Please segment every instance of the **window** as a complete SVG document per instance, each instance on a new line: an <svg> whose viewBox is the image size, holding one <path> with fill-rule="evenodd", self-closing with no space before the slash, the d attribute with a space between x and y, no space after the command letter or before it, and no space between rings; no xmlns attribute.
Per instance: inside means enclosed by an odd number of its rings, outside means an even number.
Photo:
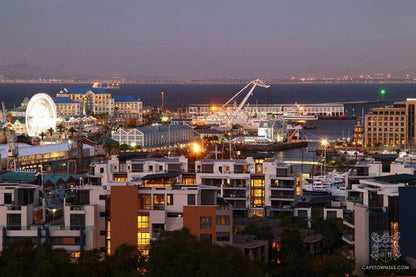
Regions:
<svg viewBox="0 0 416 277"><path fill-rule="evenodd" d="M149 171L153 171L153 166L151 165L149 165Z"/></svg>
<svg viewBox="0 0 416 277"><path fill-rule="evenodd" d="M216 235L216 240L217 242L222 241L230 241L230 233L228 232L217 232Z"/></svg>
<svg viewBox="0 0 416 277"><path fill-rule="evenodd" d="M21 214L7 214L7 225L9 230L20 230L21 224Z"/></svg>
<svg viewBox="0 0 416 277"><path fill-rule="evenodd" d="M188 194L188 205L195 205L195 194Z"/></svg>
<svg viewBox="0 0 416 277"><path fill-rule="evenodd" d="M212 218L210 217L200 217L200 228L203 229L211 229L212 225Z"/></svg>
<svg viewBox="0 0 416 277"><path fill-rule="evenodd" d="M181 218L183 217L183 213L167 213L167 217L170 218Z"/></svg>
<svg viewBox="0 0 416 277"><path fill-rule="evenodd" d="M106 195L99 195L99 200L106 200Z"/></svg>
<svg viewBox="0 0 416 277"><path fill-rule="evenodd" d="M173 194L167 194L167 200L166 198L167 205L173 205Z"/></svg>
<svg viewBox="0 0 416 277"><path fill-rule="evenodd" d="M10 193L5 193L4 196L4 204L11 204L12 202L12 194Z"/></svg>
<svg viewBox="0 0 416 277"><path fill-rule="evenodd" d="M308 216L308 211L306 210L298 210L298 217L305 218L309 217Z"/></svg>
<svg viewBox="0 0 416 277"><path fill-rule="evenodd" d="M104 168L100 168L100 173L104 173Z"/></svg>
<svg viewBox="0 0 416 277"><path fill-rule="evenodd" d="M154 194L153 197L153 203L154 207L156 205L164 205L165 203L164 194Z"/></svg>
<svg viewBox="0 0 416 277"><path fill-rule="evenodd" d="M212 243L212 235L210 234L202 234L200 235L200 239L201 241L205 241L211 243Z"/></svg>
<svg viewBox="0 0 416 277"><path fill-rule="evenodd" d="M332 219L333 219L337 218L337 214L336 211L327 211L327 218Z"/></svg>
<svg viewBox="0 0 416 277"><path fill-rule="evenodd" d="M81 227L85 226L85 214L70 214L70 229L73 230L80 230L81 228Z"/></svg>
<svg viewBox="0 0 416 277"><path fill-rule="evenodd" d="M216 224L219 225L229 225L230 223L230 216L224 215L217 215L216 220Z"/></svg>
<svg viewBox="0 0 416 277"><path fill-rule="evenodd" d="M149 228L149 215L145 214L139 214L137 219L138 225L138 229L144 229Z"/></svg>

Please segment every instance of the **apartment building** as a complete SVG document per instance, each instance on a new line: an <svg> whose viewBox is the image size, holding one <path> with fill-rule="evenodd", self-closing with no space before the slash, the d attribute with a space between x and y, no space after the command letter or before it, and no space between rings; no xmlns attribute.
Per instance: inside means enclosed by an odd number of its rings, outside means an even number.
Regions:
<svg viewBox="0 0 416 277"><path fill-rule="evenodd" d="M416 177L412 174L396 174L360 180L359 184L352 185L352 189L350 195L354 197L354 202L352 218L345 219L346 224L352 227L350 231L346 231L343 236L343 240L349 243L354 242L354 255L356 263L356 269L360 270L362 266L380 260L384 257L391 257L391 260L404 254L403 258L407 258L414 266L416 261L413 249L416 247L414 229L412 229L414 224L409 217L409 210L403 208L405 207L415 210L414 199L410 200L406 193L410 193L415 196L416 188ZM389 247L385 248L378 248L378 241L377 237L381 237L387 233ZM405 249L405 253L401 253L401 246ZM394 241L389 240L396 236L398 238Z"/></svg>
<svg viewBox="0 0 416 277"><path fill-rule="evenodd" d="M232 242L232 211L227 203L217 205L217 188L206 186L166 186L161 182L160 184L154 183L150 186L141 187L133 186L111 186L111 201L110 216L107 222L107 230L111 230L107 242L107 253L113 253L115 248L126 242L135 245L146 254L151 240L157 238L160 232L177 230L184 227L189 229L190 233L202 239L221 244Z"/></svg>
<svg viewBox="0 0 416 277"><path fill-rule="evenodd" d="M0 184L0 251L4 249L9 244L14 241L25 238L31 239L34 243L38 245L46 241L50 242L54 248L61 248L70 252L72 257L79 257L80 253L85 250L96 248L100 246L98 229L95 221L98 217L98 205L79 202L75 205L69 206L67 202L64 208L64 218L56 222L54 216L56 210L49 210L47 222L43 225L42 218L42 209L39 196L40 188L36 185L5 183Z"/></svg>
<svg viewBox="0 0 416 277"><path fill-rule="evenodd" d="M301 183L302 179L301 173L293 172L291 165L277 162L272 160L256 159L251 158L235 160L197 160L193 168L189 166L188 159L182 156L157 159L135 159L119 162L118 156L113 156L110 160L91 164L88 176L90 185L110 185L128 182L132 185L139 185L150 186L155 182L163 181L165 187L173 184L214 186L218 188L218 195L231 204L235 215L252 216L273 216L282 212L291 214L302 193Z"/></svg>
<svg viewBox="0 0 416 277"><path fill-rule="evenodd" d="M399 241L399 244L407 249L408 257L415 257L415 253L402 243L413 236L406 225L414 226L405 215L408 211L401 208L411 205L412 201L402 199L409 198L407 194L399 193L400 190L414 192L416 181L415 174L416 166L409 164L396 162L388 157L377 161L367 162L359 162L355 166L348 174L346 186L346 207L343 222L345 228L342 238L347 245L344 248L346 255L356 260L356 269L360 270L361 266L371 263L375 258L371 258L373 242L371 236L374 233L381 236L385 231L391 235L408 231L410 233L406 235L404 240ZM395 255L393 250L385 255ZM403 222L404 226L400 223Z"/></svg>

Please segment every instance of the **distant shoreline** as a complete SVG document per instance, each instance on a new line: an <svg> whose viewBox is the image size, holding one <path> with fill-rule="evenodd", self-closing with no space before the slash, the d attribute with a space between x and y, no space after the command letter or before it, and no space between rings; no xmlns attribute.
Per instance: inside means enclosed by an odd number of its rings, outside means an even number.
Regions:
<svg viewBox="0 0 416 277"><path fill-rule="evenodd" d="M220 80L222 81L204 80L176 80L178 81L170 80L135 80L123 81L117 82L122 85L126 85L133 84L131 85L141 84L145 85L160 84L192 85L216 85L239 84L246 84L251 81L247 79L247 80L232 81ZM280 85L278 84L287 85L308 85L313 84L326 85L324 84L333 85L340 84L345 85L352 84L350 85L359 84L361 85L366 84L416 84L416 80L394 80L372 81L301 81L289 81L267 80L266 78L265 82L269 84ZM0 80L0 84L85 84L92 85L94 82L94 80L89 81L87 80Z"/></svg>

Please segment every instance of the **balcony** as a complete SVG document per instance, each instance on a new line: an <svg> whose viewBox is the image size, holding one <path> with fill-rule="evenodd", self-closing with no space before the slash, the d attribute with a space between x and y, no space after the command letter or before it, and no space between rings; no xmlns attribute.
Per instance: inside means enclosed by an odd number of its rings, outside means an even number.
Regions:
<svg viewBox="0 0 416 277"><path fill-rule="evenodd" d="M347 243L350 244L354 244L355 240L355 239L354 235L346 232L343 232L342 239L343 240Z"/></svg>
<svg viewBox="0 0 416 277"><path fill-rule="evenodd" d="M363 202L363 201L362 197L348 196L349 197L345 200L355 203L359 203L362 204Z"/></svg>
<svg viewBox="0 0 416 277"><path fill-rule="evenodd" d="M343 223L344 224L350 226L352 228L354 228L355 223L354 220L354 215L352 214L344 214Z"/></svg>
<svg viewBox="0 0 416 277"><path fill-rule="evenodd" d="M165 205L151 205L150 208L152 210L165 210Z"/></svg>
<svg viewBox="0 0 416 277"><path fill-rule="evenodd" d="M7 210L21 210L21 206L19 205L7 205Z"/></svg>

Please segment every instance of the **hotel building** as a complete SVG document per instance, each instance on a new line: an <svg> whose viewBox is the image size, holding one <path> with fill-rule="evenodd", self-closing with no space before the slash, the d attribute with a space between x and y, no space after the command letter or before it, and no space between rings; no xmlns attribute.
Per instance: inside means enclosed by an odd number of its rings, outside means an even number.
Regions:
<svg viewBox="0 0 416 277"><path fill-rule="evenodd" d="M105 114L110 117L114 117L116 121L122 122L131 119L135 120L137 125L142 123L142 101L129 96L114 96L106 90L101 88L65 88L56 94L57 109L58 115L96 115ZM72 114L68 114L71 112L76 112Z"/></svg>

